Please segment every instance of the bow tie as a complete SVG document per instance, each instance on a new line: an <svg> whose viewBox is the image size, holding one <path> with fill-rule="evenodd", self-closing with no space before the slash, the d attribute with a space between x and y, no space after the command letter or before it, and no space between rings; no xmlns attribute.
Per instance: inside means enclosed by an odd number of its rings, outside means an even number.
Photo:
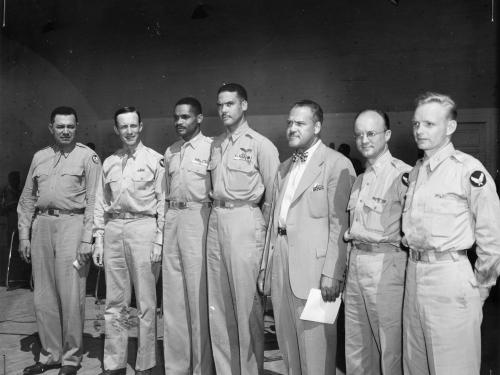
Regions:
<svg viewBox="0 0 500 375"><path fill-rule="evenodd" d="M304 162L308 159L307 158L308 154L306 150L305 152L299 151L295 151L292 156L292 161L295 162L299 161Z"/></svg>

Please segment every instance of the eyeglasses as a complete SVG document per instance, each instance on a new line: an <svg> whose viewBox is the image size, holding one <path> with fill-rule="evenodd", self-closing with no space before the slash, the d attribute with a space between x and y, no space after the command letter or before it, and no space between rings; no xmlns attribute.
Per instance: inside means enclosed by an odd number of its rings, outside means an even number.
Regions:
<svg viewBox="0 0 500 375"><path fill-rule="evenodd" d="M372 140L376 135L381 134L386 132L388 130L384 130L382 131L377 132L373 131L369 131L365 133L358 134L354 134L354 138L357 140L362 140L365 135L369 140Z"/></svg>

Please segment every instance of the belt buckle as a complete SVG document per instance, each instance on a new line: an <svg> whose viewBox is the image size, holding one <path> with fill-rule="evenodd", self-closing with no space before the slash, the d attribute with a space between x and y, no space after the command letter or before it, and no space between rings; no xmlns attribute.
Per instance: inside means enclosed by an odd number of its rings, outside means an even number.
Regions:
<svg viewBox="0 0 500 375"><path fill-rule="evenodd" d="M180 202L177 202L177 207L180 209L186 209L187 207L187 202L182 201L178 201Z"/></svg>
<svg viewBox="0 0 500 375"><path fill-rule="evenodd" d="M49 208L47 211L47 213L51 216L59 216L59 210L57 209Z"/></svg>

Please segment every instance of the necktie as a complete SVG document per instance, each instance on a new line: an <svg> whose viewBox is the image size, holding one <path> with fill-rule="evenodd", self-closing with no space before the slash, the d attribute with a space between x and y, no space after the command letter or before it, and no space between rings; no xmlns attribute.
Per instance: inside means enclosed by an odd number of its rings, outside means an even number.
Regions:
<svg viewBox="0 0 500 375"><path fill-rule="evenodd" d="M307 160L307 155L308 157L307 151L304 152L300 151L295 151L292 156L292 161L295 162L299 161L304 162Z"/></svg>

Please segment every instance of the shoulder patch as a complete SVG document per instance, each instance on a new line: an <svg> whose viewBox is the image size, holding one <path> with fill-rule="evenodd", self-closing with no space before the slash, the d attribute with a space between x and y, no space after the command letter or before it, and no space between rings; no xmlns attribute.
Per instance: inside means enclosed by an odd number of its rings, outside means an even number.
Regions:
<svg viewBox="0 0 500 375"><path fill-rule="evenodd" d="M475 187L481 187L485 185L487 181L484 172L480 171L481 170L476 170L471 174L470 179L471 185Z"/></svg>
<svg viewBox="0 0 500 375"><path fill-rule="evenodd" d="M159 161L159 163L161 167L165 167L165 159L163 158L162 157Z"/></svg>
<svg viewBox="0 0 500 375"><path fill-rule="evenodd" d="M409 186L409 174L410 173L406 172L402 174L401 178L401 182L407 187Z"/></svg>
<svg viewBox="0 0 500 375"><path fill-rule="evenodd" d="M95 154L92 155L92 160L95 164L99 164L99 157Z"/></svg>

